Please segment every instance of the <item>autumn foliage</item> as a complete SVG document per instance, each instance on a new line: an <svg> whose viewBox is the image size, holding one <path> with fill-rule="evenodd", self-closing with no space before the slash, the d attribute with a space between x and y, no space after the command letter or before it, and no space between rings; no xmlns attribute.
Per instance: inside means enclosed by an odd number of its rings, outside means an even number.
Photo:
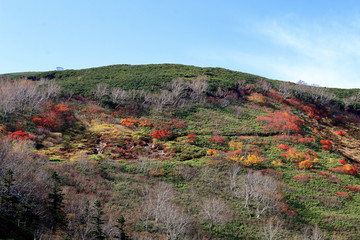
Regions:
<svg viewBox="0 0 360 240"><path fill-rule="evenodd" d="M354 192L360 193L360 187L352 186L346 186L346 187L349 191Z"/></svg>
<svg viewBox="0 0 360 240"><path fill-rule="evenodd" d="M36 137L35 136L30 134L26 132L21 131L17 131L15 132L14 132L7 136L9 138L13 140L34 140Z"/></svg>
<svg viewBox="0 0 360 240"><path fill-rule="evenodd" d="M351 198L349 197L351 197L348 193L344 192L335 192L335 195L339 197Z"/></svg>
<svg viewBox="0 0 360 240"><path fill-rule="evenodd" d="M220 137L216 136L212 138L209 140L209 141L213 143L223 143L225 140L225 138Z"/></svg>
<svg viewBox="0 0 360 240"><path fill-rule="evenodd" d="M347 162L345 159L341 159L340 158L339 163L344 165L348 163Z"/></svg>
<svg viewBox="0 0 360 240"><path fill-rule="evenodd" d="M129 127L133 127L138 125L139 123L139 121L138 120L134 120L129 118L126 118L122 119L120 123L125 126Z"/></svg>
<svg viewBox="0 0 360 240"><path fill-rule="evenodd" d="M60 127L66 123L70 123L75 121L76 120L74 116L70 114L68 106L61 104L56 104L58 105L51 106L45 111L42 113L42 117L36 117L32 119L32 121L37 127L49 129L54 129Z"/></svg>
<svg viewBox="0 0 360 240"><path fill-rule="evenodd" d="M332 150L333 143L331 141L327 140L320 140L320 142L323 146L321 147L325 150Z"/></svg>
<svg viewBox="0 0 360 240"><path fill-rule="evenodd" d="M276 131L279 131L286 134L295 133L301 133L301 128L299 127L303 125L303 121L299 118L285 111L285 112L280 111L276 111L276 112L268 114L267 116L260 116L256 118L256 120L261 122L266 123L266 128L272 129Z"/></svg>
<svg viewBox="0 0 360 240"><path fill-rule="evenodd" d="M152 135L152 139L153 138L160 140L164 140L170 137L171 135L170 131L165 130L161 129L162 130L157 130L153 131Z"/></svg>
<svg viewBox="0 0 360 240"><path fill-rule="evenodd" d="M277 148L283 150L284 151L286 151L291 148L287 145L283 144L279 144Z"/></svg>
<svg viewBox="0 0 360 240"><path fill-rule="evenodd" d="M345 136L346 135L342 130L341 132L340 130L335 133L338 134L340 136Z"/></svg>

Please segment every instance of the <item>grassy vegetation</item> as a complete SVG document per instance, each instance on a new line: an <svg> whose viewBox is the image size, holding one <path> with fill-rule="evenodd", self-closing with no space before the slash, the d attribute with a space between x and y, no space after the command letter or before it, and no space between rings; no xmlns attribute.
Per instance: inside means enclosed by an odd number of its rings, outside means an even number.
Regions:
<svg viewBox="0 0 360 240"><path fill-rule="evenodd" d="M331 113L328 105L323 105L320 113L315 105L293 98L283 97L284 93L259 88L258 76L217 68L205 68L171 64L134 66L120 65L90 69L47 72L26 75L31 79L47 78L56 80L67 91L73 91L75 95L91 97L97 83L105 82L111 87L120 87L126 90L134 89L155 92L165 88L163 84L175 78L182 78L188 82L199 76L207 76L209 87L197 100L190 98L182 105L167 105L162 108L137 102L117 105L105 95L102 106L93 101L78 97L65 97L49 102L33 112L26 111L7 116L0 125L0 132L3 137L17 143L12 134L18 130L34 134L32 151L46 158L46 168L59 172L64 196L66 223L57 227L57 231L45 232L44 236L68 238L79 236L70 225L84 227L84 216L98 199L103 203L103 229L110 238L115 238L116 231L110 232L116 225L116 219L121 215L125 217L125 230L132 239L207 239L265 239L263 232L272 220L281 222L280 239L298 239L304 236L305 228L319 226L325 239L357 239L360 233L358 227L360 204L360 192L353 191L348 186L360 187L359 175L344 170L346 165L338 162L343 158L353 167L359 166L358 158L347 153L360 145L359 140L351 134L358 129L360 121L357 117L339 108ZM242 188L251 182L251 177L275 186L275 191L269 192L257 185L257 192L263 192L262 198L251 195L248 205ZM165 224L169 217L165 214L178 214L174 219L187 221L186 230L174 238L169 231L171 224ZM205 203L211 200L224 207L214 225L204 214ZM158 210L150 209L159 190L168 194L166 202ZM355 94L357 90L328 89L340 98L346 98ZM53 127L38 126L34 118L46 119L53 117ZM258 214L265 202L272 200L268 210ZM226 91L231 98L216 93L218 87ZM236 85L239 80L245 80L247 85L240 89ZM328 140L332 142L331 146L324 147L320 140ZM297 150L292 156L289 150L280 149L285 146ZM287 119L270 118L275 112ZM270 87L275 87L280 83L269 79ZM288 116L298 119L292 126ZM335 134L339 129L347 133L342 136ZM307 159L312 166L301 165ZM161 129L165 135L153 134ZM180 210L175 213L164 206ZM87 233L89 238L95 237L91 233Z"/></svg>

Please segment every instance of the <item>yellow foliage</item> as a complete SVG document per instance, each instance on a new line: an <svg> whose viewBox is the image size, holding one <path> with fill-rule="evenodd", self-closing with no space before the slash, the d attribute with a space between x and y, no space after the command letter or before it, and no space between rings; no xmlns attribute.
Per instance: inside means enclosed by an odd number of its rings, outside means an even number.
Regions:
<svg viewBox="0 0 360 240"><path fill-rule="evenodd" d="M299 152L298 151L298 150L294 148L290 148L287 153L286 159L289 161L294 162L299 162L304 161L305 157L305 155Z"/></svg>
<svg viewBox="0 0 360 240"><path fill-rule="evenodd" d="M265 101L265 97L260 93L255 93L251 94L248 98L249 102L250 101L261 103L264 103Z"/></svg>
<svg viewBox="0 0 360 240"><path fill-rule="evenodd" d="M279 159L272 161L272 165L278 167L284 166L283 165L283 164L281 160Z"/></svg>
<svg viewBox="0 0 360 240"><path fill-rule="evenodd" d="M251 154L249 155L248 155L246 160L244 160L243 165L247 166L256 165L257 165L263 162L264 161L263 158L262 158L255 154Z"/></svg>
<svg viewBox="0 0 360 240"><path fill-rule="evenodd" d="M242 142L236 142L232 140L228 143L229 145L230 150L242 150L243 144Z"/></svg>
<svg viewBox="0 0 360 240"><path fill-rule="evenodd" d="M257 165L263 163L264 159L255 154L249 154L246 158L243 156L235 155L228 157L229 159L240 163L244 165L245 166L252 166Z"/></svg>
<svg viewBox="0 0 360 240"><path fill-rule="evenodd" d="M330 163L333 163L335 160L332 158L329 159Z"/></svg>
<svg viewBox="0 0 360 240"><path fill-rule="evenodd" d="M349 164L346 164L344 167L345 172L346 171L350 171L352 168L353 167Z"/></svg>
<svg viewBox="0 0 360 240"><path fill-rule="evenodd" d="M229 159L234 161L242 163L243 159L244 161L244 156L240 156L234 155L235 156L230 156Z"/></svg>
<svg viewBox="0 0 360 240"><path fill-rule="evenodd" d="M151 170L149 173L149 175L154 176L163 176L164 174L164 168L162 168L158 170Z"/></svg>
<svg viewBox="0 0 360 240"><path fill-rule="evenodd" d="M207 152L207 155L211 156L215 156L219 155L218 150L213 149L209 149Z"/></svg>
<svg viewBox="0 0 360 240"><path fill-rule="evenodd" d="M311 169L313 166L313 162L310 160L303 160L305 161L301 161L299 164L299 168L304 169Z"/></svg>

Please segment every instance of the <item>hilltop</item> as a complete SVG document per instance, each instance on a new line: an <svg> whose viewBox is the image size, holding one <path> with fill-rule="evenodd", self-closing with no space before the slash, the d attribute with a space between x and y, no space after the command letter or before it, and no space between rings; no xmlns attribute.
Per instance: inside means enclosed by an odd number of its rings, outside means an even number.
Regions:
<svg viewBox="0 0 360 240"><path fill-rule="evenodd" d="M100 239L104 237L126 239L269 239L272 234L279 239L357 239L360 233L358 227L360 204L360 180L358 174L360 163L360 95L358 89L341 89L323 88L284 82L220 68L205 68L173 64L154 64L150 65L118 65L79 70L8 74L0 82L1 143L0 148L2 198L0 225L10 230L0 232L2 238L28 239L34 236L41 237Z"/></svg>

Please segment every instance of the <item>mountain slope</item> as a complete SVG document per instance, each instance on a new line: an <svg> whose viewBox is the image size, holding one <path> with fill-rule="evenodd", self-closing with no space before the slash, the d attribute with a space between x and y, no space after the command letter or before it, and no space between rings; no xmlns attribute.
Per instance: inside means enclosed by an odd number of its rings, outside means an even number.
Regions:
<svg viewBox="0 0 360 240"><path fill-rule="evenodd" d="M294 239L313 234L322 235L324 239L357 239L360 233L358 228L360 204L359 153L359 135L360 120L357 110L357 90L325 89L264 79L257 76L218 68L202 68L180 65L167 64L134 66L121 65L90 69L39 73L27 78L34 80L45 78L56 81L64 87L64 92L35 109L21 105L18 110L3 116L0 128L3 143L0 147L2 165L1 176L5 176L5 168L13 169L17 196L27 196L27 185L40 186L39 195L36 206L42 214L37 223L42 226L43 236L75 238L82 236L93 238L95 233L85 230L95 226L91 220L96 216L95 200L100 200L103 209L101 230L111 238L120 233L116 220L121 216L125 216L124 231L134 239L266 239L269 229L279 226L279 239ZM56 209L58 215L39 207L48 203L55 183L44 172L49 169L59 173L65 207ZM8 216L12 209L1 207L2 214L38 233L37 225L27 225L22 212ZM96 85L101 82L109 84L102 94L96 95ZM35 82L22 80L13 84L13 88L24 86L33 86ZM56 224L57 217L63 215L62 224ZM113 95L114 90L121 92L121 98ZM16 203L17 209L22 209L21 204ZM51 225L58 231L45 227ZM40 85L40 91L47 89ZM37 148L31 150L31 143ZM49 182L48 186L40 185Z"/></svg>

